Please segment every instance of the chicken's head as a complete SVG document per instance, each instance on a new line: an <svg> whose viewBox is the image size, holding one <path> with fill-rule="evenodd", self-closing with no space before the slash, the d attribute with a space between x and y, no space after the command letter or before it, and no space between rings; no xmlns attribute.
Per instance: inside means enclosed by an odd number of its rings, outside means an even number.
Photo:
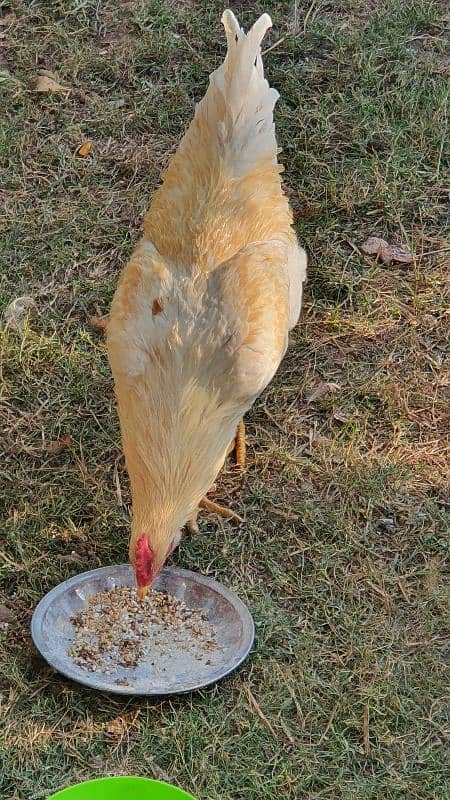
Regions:
<svg viewBox="0 0 450 800"><path fill-rule="evenodd" d="M130 559L135 572L138 595L140 599L144 598L151 587L153 580L157 577L167 558L174 548L177 542L175 536L167 548L166 544L161 550L156 543L152 543L149 534L145 533L141 533L136 540L133 536L130 543Z"/></svg>

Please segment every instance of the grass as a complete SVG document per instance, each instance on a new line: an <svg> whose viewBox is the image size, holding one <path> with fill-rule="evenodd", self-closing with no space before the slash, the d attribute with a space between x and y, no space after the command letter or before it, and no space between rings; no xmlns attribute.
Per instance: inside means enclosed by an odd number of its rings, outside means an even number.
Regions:
<svg viewBox="0 0 450 800"><path fill-rule="evenodd" d="M253 656L239 672L221 684L191 696L155 701L127 701L94 694L55 675L34 652L28 628L34 606L51 586L79 571L126 559L130 500L104 343L88 324L89 313L106 313L121 268L138 237L141 217L163 168L224 50L219 4L165 0L21 2L0 3L3 15L16 14L0 31L3 108L0 137L3 212L1 305L30 294L36 304L23 331L1 328L2 521L0 539L1 600L13 609L14 619L0 630L1 677L0 796L6 800L38 800L72 782L109 774L133 773L166 778L205 800L264 800L275 797L299 800L440 800L447 795L445 636L449 610L444 565L448 551L448 429L444 366L448 312L445 224L446 63L443 3L420 0L234 4L247 27L259 12L269 9L274 21L266 60L268 77L281 93L276 122L298 233L311 258L304 312L280 372L248 417L250 463L242 479L229 464L218 482L217 497L246 515L244 529L204 516L200 536L184 539L174 561L229 583L248 603L256 621L257 639ZM361 254L361 245L369 234L409 245L415 256L413 265L383 265ZM51 70L72 91L66 95L35 95L31 81L39 69ZM84 160L74 154L84 140L93 140L92 154ZM55 454L51 443L70 434L72 445Z"/></svg>

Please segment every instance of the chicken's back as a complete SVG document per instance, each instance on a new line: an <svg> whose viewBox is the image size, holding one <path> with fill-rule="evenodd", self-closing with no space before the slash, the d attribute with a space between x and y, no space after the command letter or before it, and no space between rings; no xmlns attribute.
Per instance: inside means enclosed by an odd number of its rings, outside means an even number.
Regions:
<svg viewBox="0 0 450 800"><path fill-rule="evenodd" d="M260 52L261 40L272 22L266 13L259 19L248 34L244 34L232 12L225 11L222 19L227 33L228 50L224 63L211 76L208 91L197 107L195 116L164 176L162 185L155 194L144 221L145 236L164 258L187 269L211 271L253 242L262 242L283 237L294 241L291 212L286 198L282 192L273 119L273 109L279 94L265 80Z"/></svg>

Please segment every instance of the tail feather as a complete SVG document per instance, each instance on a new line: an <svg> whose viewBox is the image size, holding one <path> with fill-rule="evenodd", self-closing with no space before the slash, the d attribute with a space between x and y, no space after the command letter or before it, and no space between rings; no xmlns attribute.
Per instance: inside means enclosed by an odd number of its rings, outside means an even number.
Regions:
<svg viewBox="0 0 450 800"><path fill-rule="evenodd" d="M292 216L281 186L280 175L282 168L278 163L273 111L279 94L265 80L260 44L271 25L270 16L263 14L246 35L231 10L226 10L222 18L228 43L227 54L222 64L211 76L207 92L197 107L194 119L185 134L164 175L163 183L154 196L144 223L145 234L158 251L174 263L194 266L203 272L224 263L249 243L281 236L292 237Z"/></svg>
<svg viewBox="0 0 450 800"><path fill-rule="evenodd" d="M224 62L210 77L210 85L204 98L198 106L197 113L205 113L211 134L220 146L227 161L232 164L235 174L241 174L264 157L276 164L277 145L273 120L273 109L279 96L277 91L270 87L265 78L261 53L261 42L272 23L269 14L263 14L246 35L231 10L226 10L222 17L227 39L228 49Z"/></svg>

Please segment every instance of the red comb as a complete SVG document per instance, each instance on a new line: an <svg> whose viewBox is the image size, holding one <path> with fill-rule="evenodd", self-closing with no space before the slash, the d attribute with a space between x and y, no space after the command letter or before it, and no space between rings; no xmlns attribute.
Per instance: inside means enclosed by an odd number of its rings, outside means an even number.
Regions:
<svg viewBox="0 0 450 800"><path fill-rule="evenodd" d="M142 534L138 541L136 546L135 563L135 572L138 586L146 586L151 582L153 571L153 564L154 554L152 549L149 544L148 539L146 534Z"/></svg>

